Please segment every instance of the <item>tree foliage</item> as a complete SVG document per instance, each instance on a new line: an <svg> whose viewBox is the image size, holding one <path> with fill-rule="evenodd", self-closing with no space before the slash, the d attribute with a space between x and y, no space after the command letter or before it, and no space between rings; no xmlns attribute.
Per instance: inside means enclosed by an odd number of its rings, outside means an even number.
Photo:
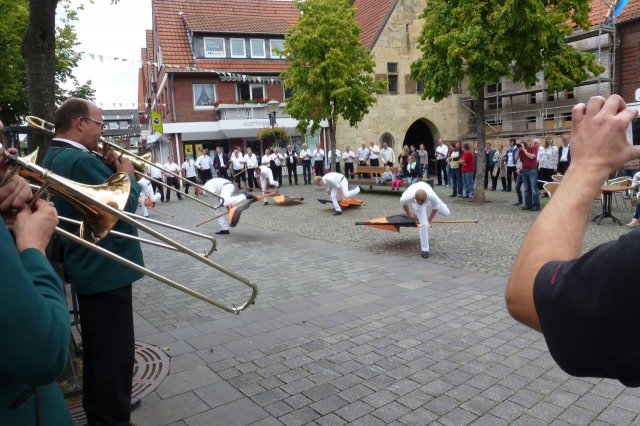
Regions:
<svg viewBox="0 0 640 426"><path fill-rule="evenodd" d="M3 53L0 57L0 118L6 125L19 123L25 115L33 113L29 107L29 98L26 89L28 87L26 65L23 57L21 45L26 34L29 21L29 10L30 4L28 0L0 0L0 46L3 46ZM78 94L85 98L90 99L95 95L90 81L80 84L73 75L73 70L77 65L80 58L78 53L74 50L78 43L73 24L77 18L76 11L71 8L67 1L58 3L58 25L54 27L55 34L54 71L55 102L60 102L67 97ZM63 88L64 85L70 85L74 88L68 91ZM42 95L36 94L36 99L42 99Z"/></svg>
<svg viewBox="0 0 640 426"><path fill-rule="evenodd" d="M418 40L418 46L423 56L413 63L411 69L412 79L425 82L423 98L439 101L449 96L452 87L467 79L470 91L477 99L476 104L478 143L478 152L484 160L484 91L485 85L496 83L504 76L516 82L523 82L528 86L536 83L538 72L543 72L548 91L556 91L573 87L593 74L599 75L604 69L596 63L594 54L579 51L565 43L565 37L571 33L574 26L584 29L588 28L589 0L498 0L486 1L470 0L429 0L421 16L425 22ZM475 192L477 201L484 201L483 179L484 171L484 161L478 161L478 166Z"/></svg>
<svg viewBox="0 0 640 426"><path fill-rule="evenodd" d="M282 75L286 87L292 90L293 96L287 99L286 111L299 121L298 129L301 134L314 133L319 129L321 120L327 120L329 124L330 149L335 150L335 133L336 123L339 118L346 120L352 126L356 126L363 118L376 100L375 94L383 91L384 83L376 81L372 75L374 62L370 53L359 41L360 28L354 19L355 11L348 0L296 0L296 5L301 13L297 24L288 31L285 40L283 54L290 62L290 66Z"/></svg>

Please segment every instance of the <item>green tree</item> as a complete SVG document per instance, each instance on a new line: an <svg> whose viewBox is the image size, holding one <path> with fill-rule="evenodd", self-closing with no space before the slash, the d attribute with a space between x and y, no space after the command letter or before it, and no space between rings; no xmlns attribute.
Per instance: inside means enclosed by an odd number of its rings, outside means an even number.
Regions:
<svg viewBox="0 0 640 426"><path fill-rule="evenodd" d="M466 79L475 100L474 107L476 118L479 160L477 165L475 189L476 201L485 202L483 183L485 167L484 156L485 132L484 105L484 91L486 85L495 83L505 76L516 82L524 82L528 87L537 81L537 73L543 71L548 91L555 91L573 87L591 75L599 75L604 69L596 63L594 54L579 51L565 43L565 37L571 33L575 24L582 29L588 29L589 0L495 0L489 1L467 0L429 0L421 16L425 22L417 44L423 55L411 65L412 78L417 81L424 81L424 97L437 102L449 96L452 88Z"/></svg>
<svg viewBox="0 0 640 426"><path fill-rule="evenodd" d="M375 81L373 74L374 62L369 51L362 45L359 39L360 28L354 19L355 11L348 0L296 0L296 5L301 13L297 24L288 31L285 40L283 54L290 62L290 66L282 75L286 87L292 90L293 96L287 99L288 104L286 110L291 116L299 121L298 130L305 135L308 129L313 134L319 129L321 120L327 120L330 145L330 150L335 150L336 142L336 122L340 117L348 122L352 126L356 126L376 100L375 94L383 91L384 83ZM335 170L335 154L332 158L331 169Z"/></svg>

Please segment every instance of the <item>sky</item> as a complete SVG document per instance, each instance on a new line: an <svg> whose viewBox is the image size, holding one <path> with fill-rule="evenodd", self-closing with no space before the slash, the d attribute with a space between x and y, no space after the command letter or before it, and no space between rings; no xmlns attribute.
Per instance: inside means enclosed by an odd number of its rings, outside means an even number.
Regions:
<svg viewBox="0 0 640 426"><path fill-rule="evenodd" d="M103 109L137 108L137 84L139 62L117 60L113 58L140 60L140 49L145 47L145 30L151 29L151 0L121 0L113 6L109 0L94 0L94 4L84 1L72 0L72 4L85 4L85 9L78 12L78 21L74 22L79 43L75 50L87 54L73 72L81 85L90 79L95 90L96 102ZM97 55L103 55L102 62ZM96 55L92 59L88 54Z"/></svg>

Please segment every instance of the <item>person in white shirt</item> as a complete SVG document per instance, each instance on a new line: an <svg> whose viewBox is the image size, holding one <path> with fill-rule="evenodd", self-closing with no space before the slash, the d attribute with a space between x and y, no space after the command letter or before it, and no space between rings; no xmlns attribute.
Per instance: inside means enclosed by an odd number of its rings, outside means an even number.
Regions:
<svg viewBox="0 0 640 426"><path fill-rule="evenodd" d="M360 166L365 166L367 165L367 161L369 157L369 151L365 143L362 143L360 148L357 150L358 164ZM360 179L361 178L368 178L371 176L368 174L359 174Z"/></svg>
<svg viewBox="0 0 640 426"><path fill-rule="evenodd" d="M339 173L341 172L340 162L341 158L341 154L340 150L336 148L335 151L335 159L336 157L335 164L335 171ZM329 150L328 153L328 159L330 165L333 156L331 150Z"/></svg>
<svg viewBox="0 0 640 426"><path fill-rule="evenodd" d="M356 155L352 150L351 152L350 146L346 146L345 151L342 155L342 158L344 162L345 168L345 175L349 178L353 178L354 170L354 162Z"/></svg>
<svg viewBox="0 0 640 426"><path fill-rule="evenodd" d="M318 144L313 152L314 165L315 171L315 176L324 176L324 162L325 154L323 148L322 150Z"/></svg>
<svg viewBox="0 0 640 426"><path fill-rule="evenodd" d="M227 218L225 214L224 208L230 208L234 206L245 202L246 200L255 201L255 197L253 195L244 193L239 195L233 196L234 186L229 180L222 178L212 178L203 185L206 191L212 194L222 197L224 201L215 211L220 228L220 229L216 234L221 235L225 235L229 234L229 226Z"/></svg>
<svg viewBox="0 0 640 426"><path fill-rule="evenodd" d="M150 181L144 177L142 177L137 181L141 188L140 194L141 200L141 209L144 217L149 217L147 205L147 200L149 200L153 207L160 198L160 193L153 193L152 185Z"/></svg>
<svg viewBox="0 0 640 426"><path fill-rule="evenodd" d="M271 150L268 147L267 149L266 147L265 152L261 159L261 165L263 165L269 167L271 166L272 158Z"/></svg>
<svg viewBox="0 0 640 426"><path fill-rule="evenodd" d="M431 225L433 218L439 213L443 216L448 216L450 212L447 206L441 200L430 186L425 182L417 182L408 187L401 196L400 202L406 214L411 217L416 218L419 222L419 232L421 247L421 257L425 259L429 258L429 248L428 229ZM428 218L427 216L427 208L432 208Z"/></svg>
<svg viewBox="0 0 640 426"><path fill-rule="evenodd" d="M298 161L298 156L294 149L293 149L292 145L288 145L285 154L285 162L287 167L289 183L291 185L293 185L292 180L292 173L294 177L295 185L298 185L297 165Z"/></svg>
<svg viewBox="0 0 640 426"><path fill-rule="evenodd" d="M245 164L247 169L248 191L251 191L258 186L254 175L255 169L259 166L257 156L253 153L251 148L247 147L246 153L244 157Z"/></svg>
<svg viewBox="0 0 640 426"><path fill-rule="evenodd" d="M302 149L299 155L302 163L304 183L306 185L311 183L311 165L312 153L308 148L307 144L303 144Z"/></svg>
<svg viewBox="0 0 640 426"><path fill-rule="evenodd" d="M211 169L212 165L213 165L207 149L204 149L201 154L196 161L196 166L200 172L202 182L205 182L212 178L212 174Z"/></svg>
<svg viewBox="0 0 640 426"><path fill-rule="evenodd" d="M538 159L539 181L548 182L553 181L552 176L557 170L558 166L558 149L553 144L553 137L546 137L543 144L538 151Z"/></svg>
<svg viewBox="0 0 640 426"><path fill-rule="evenodd" d="M352 198L360 192L360 188L356 187L352 190L348 190L348 180L344 175L335 172L331 172L321 176L317 176L313 179L315 184L324 188L327 193L331 195L331 199L335 210L334 215L340 215L342 211L339 201L345 198Z"/></svg>
<svg viewBox="0 0 640 426"><path fill-rule="evenodd" d="M274 179L272 171L268 166L262 165L254 169L255 179L260 181L260 187L262 192L263 198L263 202L265 205L268 204L267 189L272 186L276 188L279 188L279 183Z"/></svg>
<svg viewBox="0 0 640 426"><path fill-rule="evenodd" d="M382 161L385 166L393 166L393 165L395 157L392 147L391 149L386 142L383 142L382 147L380 151L380 157Z"/></svg>
<svg viewBox="0 0 640 426"><path fill-rule="evenodd" d="M274 179L279 182L279 186L282 186L282 168L284 160L284 156L281 153L279 147L275 147L272 154L273 165L273 169Z"/></svg>
<svg viewBox="0 0 640 426"><path fill-rule="evenodd" d="M448 156L448 146L444 142L442 138L437 140L436 155L436 168L437 184L442 186L442 181L443 175L445 185L448 185L448 178L446 170L446 160Z"/></svg>
<svg viewBox="0 0 640 426"><path fill-rule="evenodd" d="M562 135L562 144L559 148L558 161L558 173L564 175L568 168L571 160L570 147L570 135Z"/></svg>
<svg viewBox="0 0 640 426"><path fill-rule="evenodd" d="M184 173L185 178L190 182L196 185L196 169L194 160L191 156L187 156L181 167ZM188 194L188 190L191 185L187 182L185 185L185 193Z"/></svg>
<svg viewBox="0 0 640 426"><path fill-rule="evenodd" d="M375 145L375 141L370 141L370 145L368 148L369 153L368 158L369 158L370 166L379 166L379 159L381 151L379 146Z"/></svg>
<svg viewBox="0 0 640 426"><path fill-rule="evenodd" d="M174 157L169 154L167 163L164 164L164 169L175 174L181 174L181 168L174 161ZM167 185L172 186L175 188L178 199L182 201L182 197L180 191L180 184L178 178L169 174L166 174ZM171 191L167 187L166 201L169 202L170 198Z"/></svg>
<svg viewBox="0 0 640 426"><path fill-rule="evenodd" d="M147 175L153 179L151 182L153 189L153 191L159 193L161 197L161 202L165 203L164 192L164 187L157 182L163 183L163 174L162 170L163 165L155 160L153 156L151 162L154 162L155 166L150 166L147 171Z"/></svg>
<svg viewBox="0 0 640 426"><path fill-rule="evenodd" d="M232 177L235 181L238 186L238 190L242 190L241 181L246 185L246 181L245 170L246 163L240 151L239 147L235 147L233 153L231 154L230 161L232 165Z"/></svg>

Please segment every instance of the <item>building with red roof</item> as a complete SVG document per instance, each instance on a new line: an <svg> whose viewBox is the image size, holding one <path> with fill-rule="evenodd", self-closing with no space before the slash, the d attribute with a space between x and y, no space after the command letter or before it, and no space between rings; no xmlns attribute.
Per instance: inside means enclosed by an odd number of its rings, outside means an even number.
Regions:
<svg viewBox="0 0 640 426"><path fill-rule="evenodd" d="M139 102L147 107L143 115L149 116L152 111L161 115L163 137L157 132L146 137L158 159L174 153L180 161L187 155L198 156L200 151L220 146L227 152L238 146L243 149L250 147L260 153L265 148L256 136L259 129L271 126L265 106L269 100L278 100L277 125L285 128L294 140L301 140L295 129L298 122L283 112L286 91L278 75L289 65L278 53L283 46L285 33L297 21L298 11L293 2L288 0L153 0L152 30L147 30L147 45L141 52L143 65L139 71Z"/></svg>

